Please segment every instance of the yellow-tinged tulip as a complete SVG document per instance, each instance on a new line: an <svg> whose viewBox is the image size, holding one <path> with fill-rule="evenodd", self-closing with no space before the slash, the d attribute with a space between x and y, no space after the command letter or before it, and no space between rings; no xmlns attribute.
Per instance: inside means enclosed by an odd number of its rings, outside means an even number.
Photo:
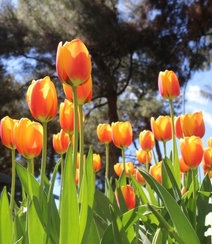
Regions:
<svg viewBox="0 0 212 244"><path fill-rule="evenodd" d="M142 164L150 163L152 159L152 153L151 151L147 151L142 149L140 149L136 151L136 156L138 160L139 163Z"/></svg>
<svg viewBox="0 0 212 244"><path fill-rule="evenodd" d="M158 163L151 166L150 165L150 169L149 171L150 175L151 175L160 183L162 183L162 169L161 171L162 165L162 161L158 162Z"/></svg>
<svg viewBox="0 0 212 244"><path fill-rule="evenodd" d="M185 137L182 139L180 139L180 148L182 157L186 165L191 168L195 168L196 167L201 163L203 155L203 145L202 141L200 137L192 136L190 137Z"/></svg>
<svg viewBox="0 0 212 244"><path fill-rule="evenodd" d="M155 140L154 135L152 132L153 131L147 130L142 130L144 131L140 132L139 137L139 141L140 145L143 150L148 151L152 150L155 144Z"/></svg>
<svg viewBox="0 0 212 244"><path fill-rule="evenodd" d="M151 119L151 128L153 133L156 140L161 141L168 141L172 139L172 132L171 117L169 116L160 116L155 120L152 116Z"/></svg>
<svg viewBox="0 0 212 244"><path fill-rule="evenodd" d="M133 175L134 170L134 166L132 162L127 162L125 165L125 172L126 176L129 176L129 172L131 172ZM116 163L114 166L114 170L117 175L120 176L121 176L123 169L123 163Z"/></svg>
<svg viewBox="0 0 212 244"><path fill-rule="evenodd" d="M91 75L92 66L90 56L87 48L84 43L80 40L79 39L75 39L70 42L65 42L64 46L63 44L62 46L62 42L60 42L57 49L56 64L56 70L59 78L62 83L66 83L68 85L77 87L77 86L81 85L88 80L88 79Z"/></svg>
<svg viewBox="0 0 212 244"><path fill-rule="evenodd" d="M175 131L175 136L179 139L184 137L181 125L181 116L177 116L179 117L175 117L174 123Z"/></svg>
<svg viewBox="0 0 212 244"><path fill-rule="evenodd" d="M145 178L144 178L138 170L139 169L134 169L134 170L133 174L135 178L140 184L144 185L146 182Z"/></svg>
<svg viewBox="0 0 212 244"><path fill-rule="evenodd" d="M8 116L5 116L5 117L1 119L0 124L0 137L4 146L5 146L10 149L16 149L16 146L13 137L13 129L15 125L18 121L18 120L13 119Z"/></svg>
<svg viewBox="0 0 212 244"><path fill-rule="evenodd" d="M101 158L99 154L93 154L93 167L95 172L96 170L96 172L100 170L101 168L101 163L102 165L101 160Z"/></svg>
<svg viewBox="0 0 212 244"><path fill-rule="evenodd" d="M121 148L125 148L131 145L132 141L133 132L132 131L132 127L130 123L130 122L126 121L128 122L113 122L111 126L112 128L112 139L115 146Z"/></svg>
<svg viewBox="0 0 212 244"><path fill-rule="evenodd" d="M186 165L181 155L179 157L180 168L180 172L183 173L185 173L189 171L190 168Z"/></svg>
<svg viewBox="0 0 212 244"><path fill-rule="evenodd" d="M166 70L163 72L159 72L158 81L158 85L159 91L162 97L166 99L172 99L178 97L180 94L180 85L178 79L176 75L173 71Z"/></svg>
<svg viewBox="0 0 212 244"><path fill-rule="evenodd" d="M107 144L111 142L112 140L112 130L110 124L99 124L97 127L97 136L100 142Z"/></svg>
<svg viewBox="0 0 212 244"><path fill-rule="evenodd" d="M196 113L188 114L181 115L181 125L183 133L185 137L196 136L200 137L201 138L204 136L205 132L205 126L203 118L203 116L202 112L194 112Z"/></svg>
<svg viewBox="0 0 212 244"><path fill-rule="evenodd" d="M56 89L54 83L51 81L49 76L47 76L42 79L37 80L33 80L27 91L26 98L28 105L28 106L33 117L37 120L41 122L47 122L51 120L56 116L58 109L58 102Z"/></svg>
<svg viewBox="0 0 212 244"><path fill-rule="evenodd" d="M212 137L210 137L207 141L208 146L212 148Z"/></svg>
<svg viewBox="0 0 212 244"><path fill-rule="evenodd" d="M63 130L61 129L59 133L53 135L52 144L53 142L53 147L56 153L60 154L64 154L67 150L70 142L70 138L68 134Z"/></svg>
<svg viewBox="0 0 212 244"><path fill-rule="evenodd" d="M61 127L67 134L72 135L74 131L74 104L69 101L70 100L65 99L65 101L60 104L60 110L59 114L60 124ZM79 112L78 115L79 117ZM78 127L79 129L79 124Z"/></svg>
<svg viewBox="0 0 212 244"><path fill-rule="evenodd" d="M81 85L77 87L77 104L79 105L83 105L91 101L92 97L92 80L91 75L88 80L89 81L87 81ZM73 102L73 90L71 86L64 84L63 83L63 88L66 98L71 102Z"/></svg>
<svg viewBox="0 0 212 244"><path fill-rule="evenodd" d="M17 122L14 127L13 134L13 139L15 143L18 152L23 156L28 159L31 159L36 157L40 154L42 150L42 146L43 128L41 124L37 122L32 121L27 118L23 118Z"/></svg>
<svg viewBox="0 0 212 244"><path fill-rule="evenodd" d="M204 150L202 164L204 171L208 171L212 170L212 147L207 147L209 148L205 148Z"/></svg>
<svg viewBox="0 0 212 244"><path fill-rule="evenodd" d="M136 205L136 198L134 190L130 185L123 185L125 186L121 186L121 191L127 207L129 210L134 208ZM116 200L119 207L120 207L118 193L116 190Z"/></svg>

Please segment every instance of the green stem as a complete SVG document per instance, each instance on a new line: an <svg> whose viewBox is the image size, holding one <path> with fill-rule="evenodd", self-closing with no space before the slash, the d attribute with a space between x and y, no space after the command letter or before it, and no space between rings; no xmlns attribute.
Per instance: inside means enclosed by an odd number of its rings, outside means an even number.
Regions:
<svg viewBox="0 0 212 244"><path fill-rule="evenodd" d="M125 157L124 148L121 148L122 153L122 157L123 169L125 173L126 164L125 166Z"/></svg>
<svg viewBox="0 0 212 244"><path fill-rule="evenodd" d="M34 158L30 159L27 160L28 165L28 169L31 174L34 175Z"/></svg>
<svg viewBox="0 0 212 244"><path fill-rule="evenodd" d="M176 141L175 133L174 120L174 115L173 104L172 99L169 99L170 111L171 120L172 128L172 161L174 168L175 176L179 189L180 187L180 169L179 165L177 148Z"/></svg>
<svg viewBox="0 0 212 244"><path fill-rule="evenodd" d="M73 171L74 177L75 179L76 171L77 156L78 144L78 113L77 96L77 87L72 86L74 87L72 87L73 93L74 110L74 138L73 153L72 157L73 167Z"/></svg>
<svg viewBox="0 0 212 244"><path fill-rule="evenodd" d="M163 141L164 154L164 158L166 155L166 141Z"/></svg>
<svg viewBox="0 0 212 244"><path fill-rule="evenodd" d="M105 183L105 193L107 196L107 191L108 189L107 184L108 180L107 182L109 174L109 143L105 143L106 154L106 158L105 173L105 180L106 178Z"/></svg>
<svg viewBox="0 0 212 244"><path fill-rule="evenodd" d="M45 176L46 166L47 150L47 122L43 122L43 146L42 153L41 170L40 186L39 199L40 204L42 207L42 202L44 191L44 184Z"/></svg>
<svg viewBox="0 0 212 244"><path fill-rule="evenodd" d="M79 174L79 183L78 181L79 189L80 189L82 181L83 174L83 170L84 154L84 129L83 116L83 112L82 105L79 105L80 122L80 157Z"/></svg>
<svg viewBox="0 0 212 244"><path fill-rule="evenodd" d="M10 205L11 213L13 212L14 204L15 188L16 175L15 164L15 149L12 149L11 154L12 152L12 177L11 188L11 192Z"/></svg>
<svg viewBox="0 0 212 244"><path fill-rule="evenodd" d="M147 173L149 170L149 151L146 151L146 163L145 164Z"/></svg>
<svg viewBox="0 0 212 244"><path fill-rule="evenodd" d="M196 168L194 169L192 169L192 173L193 189L193 202L194 200L193 207L193 227L196 232L196 189L197 191L196 186Z"/></svg>
<svg viewBox="0 0 212 244"><path fill-rule="evenodd" d="M61 177L60 192L59 207L59 216L61 216L61 208L62 196L64 181L64 158L62 153L60 158L61 162Z"/></svg>

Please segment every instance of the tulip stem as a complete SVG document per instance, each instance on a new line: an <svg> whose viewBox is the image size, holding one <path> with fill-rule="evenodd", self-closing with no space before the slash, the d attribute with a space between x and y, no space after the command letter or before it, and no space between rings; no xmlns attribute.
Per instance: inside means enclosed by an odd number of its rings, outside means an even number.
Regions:
<svg viewBox="0 0 212 244"><path fill-rule="evenodd" d="M11 188L11 192L10 205L11 213L13 212L14 204L15 188L16 173L15 166L15 149L13 149L11 150L12 156L12 177Z"/></svg>
<svg viewBox="0 0 212 244"><path fill-rule="evenodd" d="M149 151L146 151L146 163L145 164L147 173L149 170Z"/></svg>
<svg viewBox="0 0 212 244"><path fill-rule="evenodd" d="M42 203L44 191L44 184L45 176L46 166L47 150L47 122L43 122L43 146L42 153L41 170L40 187L39 198L40 206L42 206Z"/></svg>
<svg viewBox="0 0 212 244"><path fill-rule="evenodd" d="M196 189L197 191L196 186L196 168L194 169L192 169L192 173L193 189L193 202L194 200L193 205L193 227L196 232Z"/></svg>
<svg viewBox="0 0 212 244"><path fill-rule="evenodd" d="M72 157L73 171L74 178L75 180L76 172L77 157L78 143L78 113L77 96L77 87L73 86L72 85L73 95L74 111L74 138L73 153Z"/></svg>
<svg viewBox="0 0 212 244"><path fill-rule="evenodd" d="M105 179L106 177L105 184L105 193L107 196L107 192L108 188L107 186L109 173L109 143L105 143L106 155L106 159L105 174Z"/></svg>
<svg viewBox="0 0 212 244"><path fill-rule="evenodd" d="M174 167L175 177L176 180L179 188L180 188L180 170L178 156L176 141L175 133L174 120L174 118L173 103L172 99L169 99L170 110L170 114L172 123L171 122L172 126L172 162Z"/></svg>
<svg viewBox="0 0 212 244"><path fill-rule="evenodd" d="M31 174L34 175L34 158L30 159L27 160L28 165L28 169Z"/></svg>
<svg viewBox="0 0 212 244"><path fill-rule="evenodd" d="M166 157L166 141L163 141L164 154L164 157Z"/></svg>
<svg viewBox="0 0 212 244"><path fill-rule="evenodd" d="M124 148L123 147L121 149L122 153L122 157L123 169L125 173L125 167L126 169L125 162L125 157Z"/></svg>
<svg viewBox="0 0 212 244"><path fill-rule="evenodd" d="M82 181L83 173L83 169L84 153L84 134L83 117L83 112L82 105L79 105L80 122L80 156L79 173L79 181L78 186L79 184L79 190L81 185Z"/></svg>

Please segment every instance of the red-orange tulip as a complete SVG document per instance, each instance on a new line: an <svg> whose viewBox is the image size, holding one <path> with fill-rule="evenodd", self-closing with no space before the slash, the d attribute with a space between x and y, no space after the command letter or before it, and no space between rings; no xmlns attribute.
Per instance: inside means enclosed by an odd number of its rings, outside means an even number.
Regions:
<svg viewBox="0 0 212 244"><path fill-rule="evenodd" d="M140 149L136 151L136 156L138 160L139 163L142 164L150 163L152 159L152 153L151 151L147 151L142 149Z"/></svg>
<svg viewBox="0 0 212 244"><path fill-rule="evenodd" d="M112 130L110 124L99 124L97 127L97 136L100 142L105 143L106 143L106 144L111 142L112 140Z"/></svg>
<svg viewBox="0 0 212 244"><path fill-rule="evenodd" d="M190 137L185 137L182 139L180 139L180 148L182 157L185 163L188 167L193 168L197 167L201 162L203 155L203 145L202 141L200 137L192 136Z"/></svg>
<svg viewBox="0 0 212 244"><path fill-rule="evenodd" d="M101 163L102 165L101 160L101 158L99 154L93 154L93 167L95 172L96 170L96 172L100 170L101 168Z"/></svg>
<svg viewBox="0 0 212 244"><path fill-rule="evenodd" d="M134 169L134 170L133 174L135 178L140 184L144 185L146 182L145 178L144 178L138 170L139 169Z"/></svg>
<svg viewBox="0 0 212 244"><path fill-rule="evenodd" d="M65 101L60 104L60 115L59 113L60 125L61 127L67 134L72 135L74 131L74 104L69 101L70 100L65 99ZM79 126L78 124L78 128L79 130ZM79 112L78 115L79 117Z"/></svg>
<svg viewBox="0 0 212 244"><path fill-rule="evenodd" d="M208 146L212 148L212 137L211 137L207 140Z"/></svg>
<svg viewBox="0 0 212 244"><path fill-rule="evenodd" d="M150 167L149 173L153 176L151 177L153 177L160 183L162 183L162 169L161 171L162 165L162 161L158 162L158 163L151 166Z"/></svg>
<svg viewBox="0 0 212 244"><path fill-rule="evenodd" d="M171 117L169 116L160 116L155 120L152 116L151 119L151 128L153 133L156 140L161 141L168 141L172 139L172 126Z"/></svg>
<svg viewBox="0 0 212 244"><path fill-rule="evenodd" d="M70 142L70 138L68 134L63 130L61 129L59 133L53 135L52 144L53 142L53 147L56 153L60 154L64 154L67 150Z"/></svg>
<svg viewBox="0 0 212 244"><path fill-rule="evenodd" d="M174 123L175 127L175 136L179 139L184 137L181 125L181 116L177 116L179 117L175 117Z"/></svg>
<svg viewBox="0 0 212 244"><path fill-rule="evenodd" d="M192 114L189 114L181 115L181 125L183 133L185 137L189 137L194 135L195 136L200 137L202 138L204 136L205 132L205 126L203 118L202 112L196 112Z"/></svg>
<svg viewBox="0 0 212 244"><path fill-rule="evenodd" d="M16 147L18 152L23 156L28 159L31 159L36 157L41 153L42 149L43 128L41 124L37 122L32 121L26 118L23 118L15 124L13 132L13 136Z"/></svg>
<svg viewBox="0 0 212 244"><path fill-rule="evenodd" d="M33 117L37 120L41 122L47 122L51 120L56 116L58 109L58 104L57 93L54 84L50 79L50 77L46 76L45 78L37 80L38 81L32 81L31 85L29 87L26 95L26 99L28 104L28 106Z"/></svg>
<svg viewBox="0 0 212 244"><path fill-rule="evenodd" d="M13 137L13 129L18 120L13 119L8 116L2 118L0 122L0 137L2 141L3 145L10 149L16 149L16 146Z"/></svg>
<svg viewBox="0 0 212 244"><path fill-rule="evenodd" d="M154 133L153 135L152 131L148 130L142 130L144 131L140 132L139 137L139 142L142 149L148 151L152 150L155 144Z"/></svg>
<svg viewBox="0 0 212 244"><path fill-rule="evenodd" d="M121 191L127 207L129 210L134 208L136 205L136 198L134 190L130 185L124 185L126 186L121 186ZM116 198L118 206L120 207L118 195L117 191L116 193Z"/></svg>
<svg viewBox="0 0 212 244"><path fill-rule="evenodd" d="M212 170L212 148L210 147L209 147L205 149L204 150L202 164L204 171L208 171Z"/></svg>
<svg viewBox="0 0 212 244"><path fill-rule="evenodd" d="M166 70L163 72L159 72L158 81L158 85L159 91L162 97L166 99L172 99L178 97L180 94L180 85L178 79L176 75L173 71Z"/></svg>
<svg viewBox="0 0 212 244"><path fill-rule="evenodd" d="M88 81L77 87L77 103L78 105L82 105L87 103L91 101L92 97L92 80L91 75L88 80ZM71 102L73 102L73 90L71 86L64 84L63 85L63 89L67 99Z"/></svg>
<svg viewBox="0 0 212 244"><path fill-rule="evenodd" d="M87 48L84 43L80 40L79 39L75 39L70 42L66 42L63 46L61 41L60 42L57 49L56 64L56 70L59 78L62 83L65 83L71 86L75 86L76 87L83 84L85 82L86 82L91 75L91 71L92 67L90 56Z"/></svg>
<svg viewBox="0 0 212 244"><path fill-rule="evenodd" d="M115 146L121 148L125 148L131 145L132 141L133 132L132 131L132 127L130 123L130 122L126 121L128 122L118 122L112 123L111 128L112 126L112 139Z"/></svg>
<svg viewBox="0 0 212 244"><path fill-rule="evenodd" d="M179 157L180 168L180 172L184 173L188 172L190 168L186 165L181 155Z"/></svg>
<svg viewBox="0 0 212 244"><path fill-rule="evenodd" d="M134 166L132 162L127 162L125 165L125 170L126 176L129 176L129 172L131 172L133 175L134 170ZM114 170L117 175L120 176L122 174L123 168L123 163L116 163L114 166Z"/></svg>

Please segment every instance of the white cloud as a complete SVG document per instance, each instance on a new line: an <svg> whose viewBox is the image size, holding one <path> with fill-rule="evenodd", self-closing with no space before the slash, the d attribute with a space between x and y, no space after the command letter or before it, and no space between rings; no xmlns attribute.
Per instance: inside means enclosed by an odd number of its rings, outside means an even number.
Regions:
<svg viewBox="0 0 212 244"><path fill-rule="evenodd" d="M201 92L200 92L201 90L199 86L197 85L189 85L186 93L186 98L188 102L194 102L200 104L204 104L204 105L208 104L208 100L206 99L202 96L201 97Z"/></svg>

